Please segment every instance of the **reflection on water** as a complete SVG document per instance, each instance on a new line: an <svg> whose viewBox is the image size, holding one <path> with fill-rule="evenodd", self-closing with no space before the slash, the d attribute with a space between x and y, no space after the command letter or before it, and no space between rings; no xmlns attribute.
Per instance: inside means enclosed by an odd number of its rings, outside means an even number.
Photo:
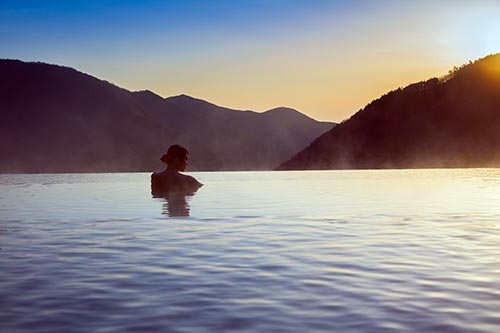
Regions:
<svg viewBox="0 0 500 333"><path fill-rule="evenodd" d="M166 179L156 180L156 184L153 180L154 177L151 178L151 194L153 198L160 198L165 200L163 207L163 214L164 214L170 217L189 217L190 208L187 199L195 194L202 185L192 178L181 175L184 178L176 179L176 174L170 174L166 173ZM193 179L195 186L189 186L189 184L185 184L185 178L189 179ZM165 191L165 188L170 188L170 191ZM158 174L153 174L154 176Z"/></svg>
<svg viewBox="0 0 500 333"><path fill-rule="evenodd" d="M223 172L194 174L205 186L195 195L176 195L152 199L148 173L121 174L0 175L0 332L297 332L498 332L500 301L500 169L471 169L467 170L401 170L290 172Z"/></svg>
<svg viewBox="0 0 500 333"><path fill-rule="evenodd" d="M171 193L170 194L166 194L159 197L165 200L163 207L163 214L164 214L170 217L189 217L190 208L187 199L188 196L191 196L195 194ZM158 196L155 197L158 198Z"/></svg>

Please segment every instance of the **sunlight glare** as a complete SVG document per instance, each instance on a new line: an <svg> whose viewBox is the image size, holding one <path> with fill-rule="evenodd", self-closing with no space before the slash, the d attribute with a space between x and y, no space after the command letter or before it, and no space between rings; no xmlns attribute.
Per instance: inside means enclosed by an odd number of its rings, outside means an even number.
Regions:
<svg viewBox="0 0 500 333"><path fill-rule="evenodd" d="M498 4L494 6L482 7L480 9L464 12L459 22L461 22L461 27L456 30L456 37L461 53L472 59L480 58L490 54L494 54L500 52L500 22L498 18L500 14L500 7Z"/></svg>

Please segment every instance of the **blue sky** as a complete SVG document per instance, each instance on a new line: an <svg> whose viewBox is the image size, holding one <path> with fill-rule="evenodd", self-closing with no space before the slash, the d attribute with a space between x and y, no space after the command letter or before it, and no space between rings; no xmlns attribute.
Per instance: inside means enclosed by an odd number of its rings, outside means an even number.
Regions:
<svg viewBox="0 0 500 333"><path fill-rule="evenodd" d="M296 108L317 119L340 121L389 90L417 81L444 74L449 68L500 50L500 2L492 0L392 1L274 0L206 1L10 1L0 0L0 57L60 64L73 67L131 90L149 89L164 97L185 93L228 107L261 111L282 105Z"/></svg>

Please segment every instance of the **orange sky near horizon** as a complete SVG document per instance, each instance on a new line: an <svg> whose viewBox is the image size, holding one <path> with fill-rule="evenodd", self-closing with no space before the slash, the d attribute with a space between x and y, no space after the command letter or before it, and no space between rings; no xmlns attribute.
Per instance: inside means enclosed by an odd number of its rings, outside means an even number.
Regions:
<svg viewBox="0 0 500 333"><path fill-rule="evenodd" d="M305 22L288 37L281 33L267 35L267 40L251 39L234 39L230 36L218 41L217 48L227 50L223 56L210 47L203 50L209 53L200 56L192 55L193 60L188 67L170 60L164 63L159 59L151 63L160 64L157 70L146 67L137 66L149 73L138 80L120 78L119 82L132 89L148 88L164 97L185 93L225 107L263 111L279 106L292 107L318 120L338 122L350 116L373 100L390 91L409 84L445 74L454 66L500 51L500 2L457 2L453 6L448 3L439 5L423 2L419 4L372 8L340 16L326 12L316 16L314 22Z"/></svg>
<svg viewBox="0 0 500 333"><path fill-rule="evenodd" d="M164 97L186 94L232 109L263 111L281 106L294 108L318 120L340 122L385 93L418 81L444 75L452 68L492 53L500 52L500 1L484 0L400 1L324 1L273 0L266 1L218 2L216 6L197 1L177 2L175 6L159 1L147 1L143 6L127 0L127 6L103 8L96 2L92 8L83 8L77 16L72 6L65 12L56 12L60 6L55 3L53 13L43 8L31 14L37 28L56 35L44 44L30 41L36 33L13 28L5 19L0 24L0 42L11 32L9 43L12 47L0 51L0 58L16 58L28 61L40 61L70 66L130 90L150 90ZM0 19L8 17L15 21L15 15L26 15L27 9L3 11L0 4ZM95 26L89 28L88 19L93 20ZM61 28L68 30L67 35L60 32Z"/></svg>

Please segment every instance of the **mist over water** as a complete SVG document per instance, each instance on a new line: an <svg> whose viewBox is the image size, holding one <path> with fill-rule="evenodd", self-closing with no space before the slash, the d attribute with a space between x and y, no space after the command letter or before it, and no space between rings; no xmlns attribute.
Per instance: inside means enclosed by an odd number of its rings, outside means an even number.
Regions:
<svg viewBox="0 0 500 333"><path fill-rule="evenodd" d="M0 332L194 332L407 332L497 332L500 326L498 311L500 307L500 261L498 254L500 243L500 169L438 169L434 170L414 170L192 173L204 186L195 195L151 198L148 173L0 175Z"/></svg>

